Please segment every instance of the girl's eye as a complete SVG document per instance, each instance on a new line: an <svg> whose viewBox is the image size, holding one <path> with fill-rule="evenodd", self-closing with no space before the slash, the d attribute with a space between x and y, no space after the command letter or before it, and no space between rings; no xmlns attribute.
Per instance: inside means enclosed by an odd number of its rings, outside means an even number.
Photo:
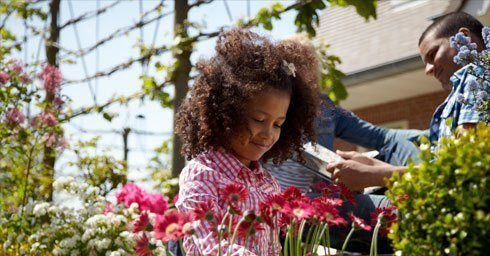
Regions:
<svg viewBox="0 0 490 256"><path fill-rule="evenodd" d="M282 124L275 124L274 126L277 128L281 128Z"/></svg>
<svg viewBox="0 0 490 256"><path fill-rule="evenodd" d="M263 120L253 118L253 120L257 122L262 123L265 121Z"/></svg>

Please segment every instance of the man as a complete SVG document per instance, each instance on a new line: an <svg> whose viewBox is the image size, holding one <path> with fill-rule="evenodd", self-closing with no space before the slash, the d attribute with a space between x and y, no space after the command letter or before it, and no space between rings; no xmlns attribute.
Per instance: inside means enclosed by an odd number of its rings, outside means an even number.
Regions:
<svg viewBox="0 0 490 256"><path fill-rule="evenodd" d="M434 149L436 149L440 138L447 137L466 129L474 128L478 122L482 120L482 115L471 103L475 102L474 96L476 92L471 92L469 85L477 82L477 78L468 73L468 66L460 68L452 59L457 55L457 51L450 46L449 38L459 32L470 38L472 42L476 43L479 51L485 48L482 36L483 25L476 19L470 15L462 12L455 12L444 15L437 19L424 31L419 40L419 48L421 57L425 64L425 74L432 76L440 82L442 87L450 93L446 99L435 111L430 123L430 129L429 138ZM343 182L353 190L373 186L385 186L384 179L390 177L396 172L405 173L405 167L391 165L367 158L355 152L337 152L346 160L329 165L328 169L333 172L332 178L336 181ZM460 94L464 97L463 102L457 100Z"/></svg>

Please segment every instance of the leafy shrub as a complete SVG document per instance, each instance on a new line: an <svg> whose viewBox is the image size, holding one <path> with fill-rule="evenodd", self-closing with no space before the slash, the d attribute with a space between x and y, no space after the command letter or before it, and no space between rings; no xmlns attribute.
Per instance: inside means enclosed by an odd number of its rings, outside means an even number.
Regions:
<svg viewBox="0 0 490 256"><path fill-rule="evenodd" d="M484 255L490 244L490 214L488 210L490 203L490 184L488 179L490 167L490 128L484 124L480 124L475 132L467 132L458 138L444 139L437 155L432 154L426 145L421 147L422 151L421 156L423 162L418 166L411 166L405 175L393 177L389 195L391 199L398 208L402 217L392 229L390 236L393 240L395 249L400 250L407 255Z"/></svg>

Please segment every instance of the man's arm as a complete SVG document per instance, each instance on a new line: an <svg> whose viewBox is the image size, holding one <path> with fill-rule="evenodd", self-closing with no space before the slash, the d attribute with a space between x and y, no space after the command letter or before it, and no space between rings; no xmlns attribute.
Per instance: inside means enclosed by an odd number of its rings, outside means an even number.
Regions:
<svg viewBox="0 0 490 256"><path fill-rule="evenodd" d="M386 179L391 177L395 173L400 173L402 174L406 171L407 167L391 165L376 159L370 158L357 152L349 152L337 151L338 154L346 160L327 165L327 170L332 173L332 180L343 183L350 189L354 191L359 191L367 187L378 186L386 186Z"/></svg>
<svg viewBox="0 0 490 256"><path fill-rule="evenodd" d="M335 136L354 144L369 148L379 150L387 144L396 140L405 139L409 140L413 138L419 139L423 136L428 136L428 131L424 131L411 129L404 130L398 129L389 129L374 125L358 117L353 112L336 107L336 117Z"/></svg>

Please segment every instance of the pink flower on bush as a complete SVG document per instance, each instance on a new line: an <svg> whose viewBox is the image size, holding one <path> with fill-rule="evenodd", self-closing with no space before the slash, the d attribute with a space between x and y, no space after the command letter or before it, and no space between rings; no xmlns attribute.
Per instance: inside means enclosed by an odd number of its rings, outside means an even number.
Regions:
<svg viewBox="0 0 490 256"><path fill-rule="evenodd" d="M32 79L26 74L22 74L19 78L22 83L26 84L30 84L32 81Z"/></svg>
<svg viewBox="0 0 490 256"><path fill-rule="evenodd" d="M59 89L62 79L62 75L58 68L54 66L48 65L46 65L43 70L39 75L39 78L44 81L43 86L43 87L46 92L50 94L56 94L56 93Z"/></svg>
<svg viewBox="0 0 490 256"><path fill-rule="evenodd" d="M59 108L66 102L61 98L59 97L55 97L53 100L53 104L58 108Z"/></svg>
<svg viewBox="0 0 490 256"><path fill-rule="evenodd" d="M116 196L118 203L124 203L125 207L129 207L133 203L137 203L139 207L140 211L148 210L148 211L159 214L163 214L168 208L168 202L164 198L162 194L150 194L145 191L133 183L131 182L126 184Z"/></svg>
<svg viewBox="0 0 490 256"><path fill-rule="evenodd" d="M168 208L168 204L166 200L164 198L162 194L156 193L154 194L148 194L144 195L143 200L140 205L140 209L143 210L148 210L155 213L159 214L163 214Z"/></svg>
<svg viewBox="0 0 490 256"><path fill-rule="evenodd" d="M10 80L10 75L8 73L1 71L0 72L0 84L5 84L9 82Z"/></svg>
<svg viewBox="0 0 490 256"><path fill-rule="evenodd" d="M48 147L54 148L55 147L61 150L65 149L68 143L67 142L62 136L55 133L46 133L48 134L44 134L41 140Z"/></svg>
<svg viewBox="0 0 490 256"><path fill-rule="evenodd" d="M22 73L23 71L23 67L21 62L19 61L13 60L12 62L11 60L11 65L9 67L10 70L17 73L18 74Z"/></svg>
<svg viewBox="0 0 490 256"><path fill-rule="evenodd" d="M53 126L59 123L57 119L54 115L55 114L48 112L44 112L46 113L41 114L40 119L42 123L48 126Z"/></svg>
<svg viewBox="0 0 490 256"><path fill-rule="evenodd" d="M24 122L25 118L21 111L20 110L16 108L11 108L6 114L6 121L8 125L12 126L16 126Z"/></svg>

